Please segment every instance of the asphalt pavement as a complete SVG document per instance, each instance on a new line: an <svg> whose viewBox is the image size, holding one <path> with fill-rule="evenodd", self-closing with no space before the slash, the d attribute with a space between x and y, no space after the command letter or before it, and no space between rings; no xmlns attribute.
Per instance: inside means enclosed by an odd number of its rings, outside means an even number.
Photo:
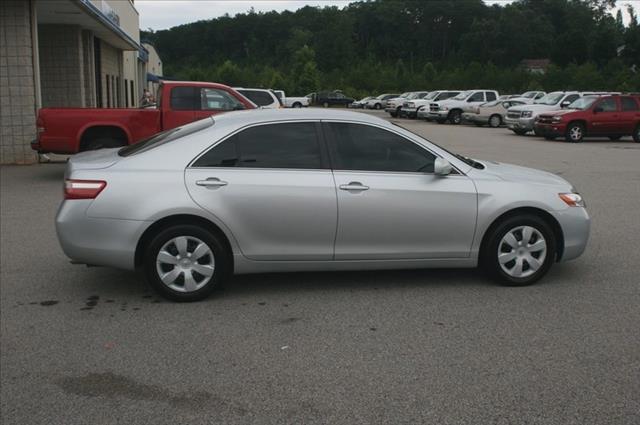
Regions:
<svg viewBox="0 0 640 425"><path fill-rule="evenodd" d="M0 423L5 424L245 424L382 423L405 424L640 424L640 145L627 138L617 142L591 139L577 145L516 136L507 130L393 120L445 147L471 157L508 162L552 171L571 181L585 197L592 220L592 236L585 254L577 260L556 265L542 282L526 288L499 287L474 270L429 270L251 275L235 277L206 301L189 304L168 303L154 294L139 275L118 270L70 265L57 243L53 221L61 197L64 164L0 167Z"/></svg>

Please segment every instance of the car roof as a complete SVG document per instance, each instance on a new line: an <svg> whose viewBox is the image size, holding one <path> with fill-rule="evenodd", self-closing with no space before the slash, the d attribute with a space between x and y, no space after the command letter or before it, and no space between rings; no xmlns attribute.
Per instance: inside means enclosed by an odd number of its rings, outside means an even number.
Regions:
<svg viewBox="0 0 640 425"><path fill-rule="evenodd" d="M265 122L296 120L347 120L356 121L374 124L387 124L387 121L372 115L363 113L340 110L336 110L315 108L283 108L279 109L261 109L229 112L212 117L216 125L244 125Z"/></svg>

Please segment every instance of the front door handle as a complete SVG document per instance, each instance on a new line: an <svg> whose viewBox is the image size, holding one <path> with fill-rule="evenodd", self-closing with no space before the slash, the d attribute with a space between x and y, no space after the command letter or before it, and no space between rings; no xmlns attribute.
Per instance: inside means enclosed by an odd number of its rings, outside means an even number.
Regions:
<svg viewBox="0 0 640 425"><path fill-rule="evenodd" d="M196 181L196 185L200 186L209 187L220 187L228 185L228 182L220 180L220 179L214 177L210 177L205 180L198 180Z"/></svg>
<svg viewBox="0 0 640 425"><path fill-rule="evenodd" d="M369 187L362 184L363 183L357 182L349 182L351 183L341 185L340 184L339 189L349 191L364 191L369 189Z"/></svg>

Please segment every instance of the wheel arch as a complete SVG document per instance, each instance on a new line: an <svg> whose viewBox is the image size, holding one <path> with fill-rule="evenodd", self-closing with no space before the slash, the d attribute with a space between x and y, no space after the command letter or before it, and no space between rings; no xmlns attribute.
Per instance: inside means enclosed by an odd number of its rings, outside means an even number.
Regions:
<svg viewBox="0 0 640 425"><path fill-rule="evenodd" d="M233 271L233 249L229 239L223 230L219 226L203 217L190 214L175 214L160 219L156 221L147 228L140 237L136 246L134 261L135 268L140 268L143 262L144 252L146 248L156 234L163 229L169 226L180 225L196 225L204 228L219 237L224 246L227 251L227 259L229 262L229 270Z"/></svg>
<svg viewBox="0 0 640 425"><path fill-rule="evenodd" d="M481 256L485 249L491 235L495 228L503 221L509 218L521 215L528 214L537 216L544 220L552 229L556 242L556 261L559 261L562 257L564 249L564 235L560 224L554 216L541 208L533 207L518 207L504 212L494 219L484 232L482 238L479 250L479 256Z"/></svg>
<svg viewBox="0 0 640 425"><path fill-rule="evenodd" d="M110 123L92 123L82 128L80 131L77 139L78 143L78 151L82 151L85 145L93 140L103 137L108 137L123 141L125 145L131 143L131 136L127 129L118 124Z"/></svg>

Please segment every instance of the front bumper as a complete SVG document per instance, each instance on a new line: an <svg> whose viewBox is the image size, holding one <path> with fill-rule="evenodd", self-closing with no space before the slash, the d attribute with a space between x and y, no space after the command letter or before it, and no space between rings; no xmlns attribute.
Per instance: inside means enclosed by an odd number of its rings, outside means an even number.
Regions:
<svg viewBox="0 0 640 425"><path fill-rule="evenodd" d="M564 135L566 131L566 123L540 123L536 122L534 125L534 131L538 134L542 136L551 137L560 137Z"/></svg>
<svg viewBox="0 0 640 425"><path fill-rule="evenodd" d="M398 110L398 106L392 105L387 105L384 109L385 112L390 113L396 113Z"/></svg>
<svg viewBox="0 0 640 425"><path fill-rule="evenodd" d="M535 118L532 117L528 118L511 118L507 116L504 121L507 127L512 130L527 131L533 131L534 127Z"/></svg>
<svg viewBox="0 0 640 425"><path fill-rule="evenodd" d="M563 232L564 244L564 249L560 261L568 261L576 258L583 254L586 248L590 233L590 228L591 220L585 208L579 207L570 207L564 210L552 212L558 222Z"/></svg>
<svg viewBox="0 0 640 425"><path fill-rule="evenodd" d="M59 207L55 222L58 239L65 254L75 262L92 265L108 266L132 271L135 267L135 251L140 238L151 222L143 221L95 218L88 217L86 212L93 200L65 200Z"/></svg>

